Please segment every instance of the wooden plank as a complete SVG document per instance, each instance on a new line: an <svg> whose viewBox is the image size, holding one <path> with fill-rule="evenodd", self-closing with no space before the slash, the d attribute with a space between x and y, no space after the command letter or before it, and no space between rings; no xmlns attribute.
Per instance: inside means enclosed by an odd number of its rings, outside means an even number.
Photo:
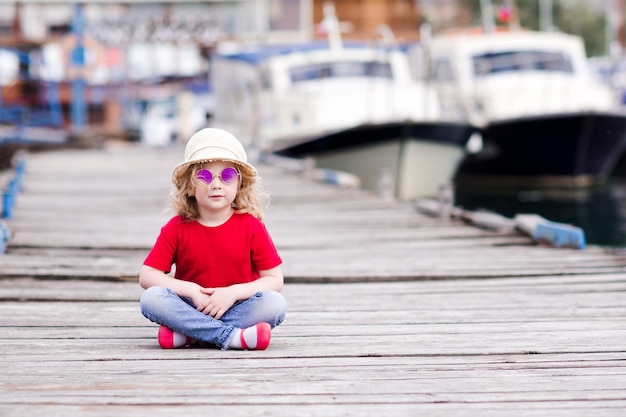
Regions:
<svg viewBox="0 0 626 417"><path fill-rule="evenodd" d="M499 250L475 245L471 248L454 248L428 247L424 249L410 245L406 247L386 244L382 246L364 246L360 248L312 248L295 250L279 247L284 262L283 269L289 282L342 281L357 279L397 280L414 278L439 279L447 277L464 278L478 277L563 275L574 274L617 273L623 270L622 264L609 254L588 252L583 256L574 252L567 256L557 250L529 247L523 251L518 249L515 258L501 257ZM139 268L148 251L147 248L129 245L123 250L118 243L115 248L83 249L38 248L12 249L0 259L3 276L67 276L75 278L81 275L114 279L136 279ZM362 260L367 257L367 264Z"/></svg>

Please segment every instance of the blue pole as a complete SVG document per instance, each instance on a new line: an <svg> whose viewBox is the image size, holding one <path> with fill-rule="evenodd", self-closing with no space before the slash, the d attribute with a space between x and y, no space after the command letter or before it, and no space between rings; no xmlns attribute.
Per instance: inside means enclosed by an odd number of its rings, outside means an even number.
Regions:
<svg viewBox="0 0 626 417"><path fill-rule="evenodd" d="M71 62L73 67L77 69L72 85L71 119L73 130L82 130L86 125L87 118L85 98L85 94L86 86L84 78L83 69L85 65L85 50L83 41L84 27L85 25L83 13L83 4L76 4L74 8L74 17L72 27L72 32L76 39L76 45L73 50L71 56Z"/></svg>

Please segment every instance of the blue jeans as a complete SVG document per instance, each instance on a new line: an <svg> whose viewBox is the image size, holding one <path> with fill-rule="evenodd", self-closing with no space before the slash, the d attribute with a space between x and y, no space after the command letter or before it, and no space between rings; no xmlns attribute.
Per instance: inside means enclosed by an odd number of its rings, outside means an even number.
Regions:
<svg viewBox="0 0 626 417"><path fill-rule="evenodd" d="M156 286L147 289L141 297L140 306L142 314L151 321L168 327L174 331L200 341L215 345L223 349L227 349L235 330L250 327L262 322L269 323L273 329L284 321L286 310L286 302L282 295L275 291L260 291L247 300L238 301L218 320L197 310L190 299L179 296L170 289Z"/></svg>

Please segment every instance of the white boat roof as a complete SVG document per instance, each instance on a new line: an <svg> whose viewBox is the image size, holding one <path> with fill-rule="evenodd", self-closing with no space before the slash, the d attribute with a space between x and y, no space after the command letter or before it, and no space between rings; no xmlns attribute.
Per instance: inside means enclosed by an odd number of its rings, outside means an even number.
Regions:
<svg viewBox="0 0 626 417"><path fill-rule="evenodd" d="M226 47L222 49L218 48L214 53L214 57L221 59L226 59L243 61L253 65L257 65L264 61L277 56L284 56L296 53L315 53L333 50L327 41L318 42L287 44L265 45L250 45L230 47ZM360 50L368 50L373 51L377 49L377 46L364 42L344 42L342 50L336 51L339 53ZM391 48L386 48L387 50L391 49L397 51L406 51L406 45L397 45Z"/></svg>
<svg viewBox="0 0 626 417"><path fill-rule="evenodd" d="M462 53L473 54L477 53L534 49L539 50L561 50L584 55L584 45L581 37L557 32L541 32L521 30L515 31L499 31L491 33L465 32L456 32L449 34L434 36L430 43L433 53L440 51L447 53Z"/></svg>

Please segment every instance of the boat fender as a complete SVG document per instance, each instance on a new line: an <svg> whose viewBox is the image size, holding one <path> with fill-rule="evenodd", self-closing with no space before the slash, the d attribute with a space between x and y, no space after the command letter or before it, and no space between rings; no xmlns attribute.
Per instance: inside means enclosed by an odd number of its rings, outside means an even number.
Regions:
<svg viewBox="0 0 626 417"><path fill-rule="evenodd" d="M456 216L466 223L469 223L476 227L487 230L501 232L511 232L515 230L516 225L513 219L512 219L491 211L480 209L476 211L458 210Z"/></svg>
<svg viewBox="0 0 626 417"><path fill-rule="evenodd" d="M425 198L423 199L417 199L414 203L415 208L420 212L429 216L438 217L440 213L440 204L438 200Z"/></svg>
<svg viewBox="0 0 626 417"><path fill-rule="evenodd" d="M585 236L584 231L580 228L572 225L550 221L538 215L532 214L517 214L514 219L518 229L532 238L536 243L546 244L557 247L580 249L584 249L585 245Z"/></svg>

